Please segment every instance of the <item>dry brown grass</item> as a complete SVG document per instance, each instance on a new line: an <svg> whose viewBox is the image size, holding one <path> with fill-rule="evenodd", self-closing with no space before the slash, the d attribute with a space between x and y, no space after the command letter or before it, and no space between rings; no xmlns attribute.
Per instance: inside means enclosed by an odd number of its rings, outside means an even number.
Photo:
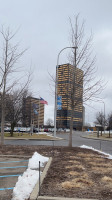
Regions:
<svg viewBox="0 0 112 200"><path fill-rule="evenodd" d="M82 170L86 169L81 165L73 164L74 165L69 165L65 167L67 169L74 168L74 172L76 167L77 168L81 170Z"/></svg>
<svg viewBox="0 0 112 200"><path fill-rule="evenodd" d="M61 183L61 187L65 188L63 189L80 188L85 189L88 187L93 187L93 183L94 184L92 180L89 176L88 171L86 172L84 167L78 159L84 159L86 162L86 164L91 164L91 172L98 174L105 175L102 179L100 179L101 183L106 185L107 187L112 188L112 178L106 176L107 173L112 174L112 163L110 162L105 162L105 158L104 158L99 155L96 156L93 154L86 153L88 154L80 153L79 153L75 156L70 156L71 160L69 160L68 166L65 167L68 169L72 169L67 173L71 176L71 180L67 181ZM81 170L79 173L77 169Z"/></svg>
<svg viewBox="0 0 112 200"><path fill-rule="evenodd" d="M99 167L107 167L105 168L109 167L112 167L112 164L110 163L98 163L94 161L88 163L92 165L92 166Z"/></svg>
<svg viewBox="0 0 112 200"><path fill-rule="evenodd" d="M81 177L84 178L88 179L89 177L87 173L83 173L82 172Z"/></svg>
<svg viewBox="0 0 112 200"><path fill-rule="evenodd" d="M94 183L90 180L86 178L76 178L74 179L70 180L72 181L66 181L61 184L62 187L66 189L75 188L80 188L91 187L93 184Z"/></svg>
<svg viewBox="0 0 112 200"><path fill-rule="evenodd" d="M85 161L92 161L93 159L88 157L83 159L85 159Z"/></svg>
<svg viewBox="0 0 112 200"><path fill-rule="evenodd" d="M86 186L91 186L93 183L90 179L86 178L76 178L71 181L75 184L79 183L80 185L85 187Z"/></svg>
<svg viewBox="0 0 112 200"><path fill-rule="evenodd" d="M76 155L84 158L90 157L89 158L91 157L92 159L94 157L95 159L95 155L91 153L79 153ZM97 157L101 157L99 156L97 155Z"/></svg>
<svg viewBox="0 0 112 200"><path fill-rule="evenodd" d="M70 171L69 174L73 176L80 176L80 173L75 171Z"/></svg>
<svg viewBox="0 0 112 200"><path fill-rule="evenodd" d="M75 156L70 156L71 159L77 159L79 157Z"/></svg>
<svg viewBox="0 0 112 200"><path fill-rule="evenodd" d="M74 166L79 169L85 169L82 165L78 165L77 163L77 165L75 164Z"/></svg>
<svg viewBox="0 0 112 200"><path fill-rule="evenodd" d="M78 164L80 164L80 162L75 160L70 160L69 163Z"/></svg>
<svg viewBox="0 0 112 200"><path fill-rule="evenodd" d="M105 176L100 180L107 185L109 188L110 186L112 190L112 178L107 176Z"/></svg>
<svg viewBox="0 0 112 200"><path fill-rule="evenodd" d="M112 183L112 178L107 176L104 176L102 179L102 181L107 182L107 181Z"/></svg>
<svg viewBox="0 0 112 200"><path fill-rule="evenodd" d="M68 189L73 188L73 185L70 181L66 181L61 184L61 185L63 188Z"/></svg>
<svg viewBox="0 0 112 200"><path fill-rule="evenodd" d="M99 185L102 187L106 188L111 191L112 189L112 178L108 176L110 175L111 177L112 173L112 162L107 160L100 155L90 154L79 153L78 155L77 153L78 158L75 157L77 156L71 156L67 166L65 167L68 168L67 173L69 174L67 174L68 179L67 179L58 186L63 188L63 190L70 190L68 189L75 190L76 187L77 189L78 190L87 190L87 188L90 188L91 191L94 187L94 186L97 187L97 184L100 183ZM90 168L89 166L90 164Z"/></svg>
<svg viewBox="0 0 112 200"><path fill-rule="evenodd" d="M82 178L88 178L88 174L83 172L83 173L78 172L74 171L70 171L69 174L72 176L78 177L76 176L80 177L79 176Z"/></svg>
<svg viewBox="0 0 112 200"><path fill-rule="evenodd" d="M93 172L100 174L103 174L112 173L112 168L108 167L107 168L105 167L106 168L102 167L92 167Z"/></svg>
<svg viewBox="0 0 112 200"><path fill-rule="evenodd" d="M92 162L94 160L94 162L99 162L97 161L102 162L104 162L104 159L100 157L99 158L97 157L96 159L96 157L93 159L94 158L88 157L83 158L86 160L84 161Z"/></svg>
<svg viewBox="0 0 112 200"><path fill-rule="evenodd" d="M87 160L93 160L93 157L95 162L95 160L99 161L97 160L104 162L104 159L108 157L104 156L102 158L102 155L98 155L96 156L95 154L87 153L83 154L85 153L79 153L76 155Z"/></svg>
<svg viewBox="0 0 112 200"><path fill-rule="evenodd" d="M95 156L94 161L99 161L102 162L100 161L104 162L105 160L105 158L101 157L96 157Z"/></svg>

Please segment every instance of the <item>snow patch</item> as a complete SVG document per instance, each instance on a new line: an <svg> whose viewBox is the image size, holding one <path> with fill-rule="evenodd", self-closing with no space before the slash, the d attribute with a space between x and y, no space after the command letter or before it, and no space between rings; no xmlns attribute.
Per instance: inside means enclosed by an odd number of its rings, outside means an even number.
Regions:
<svg viewBox="0 0 112 200"><path fill-rule="evenodd" d="M112 155L101 151L89 146L83 145L79 147L81 148L90 149L94 151L99 152L99 153L104 155L107 156L108 159L112 159Z"/></svg>
<svg viewBox="0 0 112 200"><path fill-rule="evenodd" d="M48 135L48 133L44 132L38 132L35 134L39 135L37 134L42 135Z"/></svg>
<svg viewBox="0 0 112 200"><path fill-rule="evenodd" d="M48 157L45 157L36 152L35 152L33 156L31 156L33 157L29 159L28 168L32 169L36 169L39 168L39 160L40 162L40 166L43 167L43 165L46 161L47 163L49 159Z"/></svg>
<svg viewBox="0 0 112 200"><path fill-rule="evenodd" d="M49 159L48 157L45 157L36 152L35 152L32 157L32 158L29 159L28 168L23 174L23 175L18 177L18 181L15 186L13 190L13 196L11 200L24 200L28 199L39 178L39 171L37 170L33 170L39 168L39 160L40 162L40 166L43 167L43 165L46 161L47 163Z"/></svg>
<svg viewBox="0 0 112 200"><path fill-rule="evenodd" d="M13 196L12 200L21 200L28 199L28 198L34 187L39 177L39 171L28 169L23 173L23 175L18 177L18 181L15 186L13 190Z"/></svg>

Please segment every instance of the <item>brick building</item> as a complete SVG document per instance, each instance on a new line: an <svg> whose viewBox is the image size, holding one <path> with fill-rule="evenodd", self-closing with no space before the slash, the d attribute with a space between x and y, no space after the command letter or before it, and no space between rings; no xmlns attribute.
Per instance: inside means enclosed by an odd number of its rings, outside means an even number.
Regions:
<svg viewBox="0 0 112 200"><path fill-rule="evenodd" d="M31 125L32 122L34 126L37 127L38 127L39 124L39 127L43 127L44 123L44 104L42 104L40 103L40 99L29 96L30 97L24 98L23 103L23 126L28 127Z"/></svg>
<svg viewBox="0 0 112 200"><path fill-rule="evenodd" d="M71 92L73 85L73 65L69 64L58 65L58 80L57 91L58 97L61 97L62 102L61 109L60 107L57 111L57 116L56 120L57 128L70 128L70 124L71 108ZM82 129L83 121L83 82L83 72L81 69L77 68L76 67L75 76L75 101L74 99L76 106L75 104L73 123L73 127L76 129Z"/></svg>

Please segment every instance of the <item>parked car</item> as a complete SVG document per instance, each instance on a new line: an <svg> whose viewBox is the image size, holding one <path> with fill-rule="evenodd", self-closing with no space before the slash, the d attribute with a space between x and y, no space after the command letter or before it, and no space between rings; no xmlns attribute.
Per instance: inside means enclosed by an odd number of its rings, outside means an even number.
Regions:
<svg viewBox="0 0 112 200"><path fill-rule="evenodd" d="M45 127L44 132L48 132L48 129L46 128Z"/></svg>
<svg viewBox="0 0 112 200"><path fill-rule="evenodd" d="M65 130L62 128L58 128L58 132L63 132Z"/></svg>
<svg viewBox="0 0 112 200"><path fill-rule="evenodd" d="M6 132L10 132L11 128L9 127L5 127L4 130Z"/></svg>
<svg viewBox="0 0 112 200"><path fill-rule="evenodd" d="M65 132L70 132L70 129L65 128L64 131Z"/></svg>

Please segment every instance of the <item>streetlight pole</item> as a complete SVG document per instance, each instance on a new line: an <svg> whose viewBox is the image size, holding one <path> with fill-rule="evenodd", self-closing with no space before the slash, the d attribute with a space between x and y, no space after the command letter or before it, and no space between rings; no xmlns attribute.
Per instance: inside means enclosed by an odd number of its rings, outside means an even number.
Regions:
<svg viewBox="0 0 112 200"><path fill-rule="evenodd" d="M105 102L102 100L99 101L104 104L104 135L105 133Z"/></svg>
<svg viewBox="0 0 112 200"><path fill-rule="evenodd" d="M105 103L106 102L102 101L104 105L104 135L105 133Z"/></svg>
<svg viewBox="0 0 112 200"><path fill-rule="evenodd" d="M75 47L66 47L62 49L59 53L57 57L57 63L56 70L56 74L55 87L55 102L54 115L54 137L56 137L56 123L57 109L57 92L58 78L58 69L59 61L59 57L62 51L64 51L66 49L71 48L75 49Z"/></svg>

